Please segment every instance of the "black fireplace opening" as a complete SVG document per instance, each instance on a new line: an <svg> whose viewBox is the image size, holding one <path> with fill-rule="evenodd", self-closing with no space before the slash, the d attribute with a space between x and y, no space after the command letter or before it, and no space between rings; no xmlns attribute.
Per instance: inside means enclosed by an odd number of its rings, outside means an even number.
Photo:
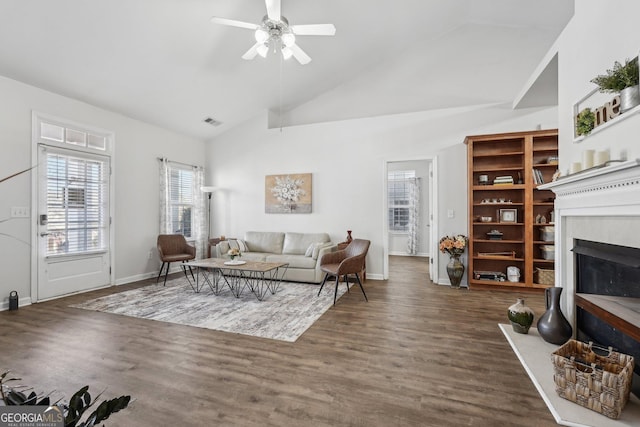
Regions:
<svg viewBox="0 0 640 427"><path fill-rule="evenodd" d="M616 298L626 309L636 313L640 316L640 302L633 298L640 298L640 248L629 247L576 239L573 247L574 256L576 293L598 295ZM591 341L595 344L606 348L611 347L616 351L634 356L635 360L634 378L632 384L632 392L640 398L640 342L632 337L621 327L617 327L609 322L581 307L576 307L576 335L579 340L585 342ZM640 328L640 323L635 325Z"/></svg>

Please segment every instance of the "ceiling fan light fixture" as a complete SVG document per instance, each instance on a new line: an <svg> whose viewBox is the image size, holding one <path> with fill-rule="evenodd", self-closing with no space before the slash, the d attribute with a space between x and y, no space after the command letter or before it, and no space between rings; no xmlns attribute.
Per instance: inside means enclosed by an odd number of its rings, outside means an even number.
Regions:
<svg viewBox="0 0 640 427"><path fill-rule="evenodd" d="M269 34L266 30L262 28L258 28L255 32L254 34L256 42L260 43L264 43L270 38Z"/></svg>
<svg viewBox="0 0 640 427"><path fill-rule="evenodd" d="M289 47L295 43L295 36L293 33L289 32L290 33L286 33L282 34L281 39L284 46Z"/></svg>
<svg viewBox="0 0 640 427"><path fill-rule="evenodd" d="M257 47L257 52L262 58L266 58L269 49L268 47L265 43Z"/></svg>
<svg viewBox="0 0 640 427"><path fill-rule="evenodd" d="M282 54L284 59L287 60L293 55L293 51L287 46L285 45L281 50Z"/></svg>

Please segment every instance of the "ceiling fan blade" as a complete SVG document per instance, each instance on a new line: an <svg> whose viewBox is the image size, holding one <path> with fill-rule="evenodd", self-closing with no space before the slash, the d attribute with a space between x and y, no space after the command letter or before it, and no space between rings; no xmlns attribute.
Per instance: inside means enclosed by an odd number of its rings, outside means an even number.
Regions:
<svg viewBox="0 0 640 427"><path fill-rule="evenodd" d="M224 18L214 16L211 18L211 22L217 24L243 28L254 30L259 29L259 25L251 23Z"/></svg>
<svg viewBox="0 0 640 427"><path fill-rule="evenodd" d="M331 36L335 35L336 29L333 24L311 24L309 25L293 25L290 27L295 35L314 35Z"/></svg>
<svg viewBox="0 0 640 427"><path fill-rule="evenodd" d="M292 50L292 54L301 65L305 65L311 62L311 58L296 44L295 43L288 47Z"/></svg>
<svg viewBox="0 0 640 427"><path fill-rule="evenodd" d="M279 21L281 18L281 0L265 0L268 18L275 21Z"/></svg>
<svg viewBox="0 0 640 427"><path fill-rule="evenodd" d="M251 60L255 58L258 53L257 49L263 43L255 43L243 56L242 54L242 59L249 60Z"/></svg>

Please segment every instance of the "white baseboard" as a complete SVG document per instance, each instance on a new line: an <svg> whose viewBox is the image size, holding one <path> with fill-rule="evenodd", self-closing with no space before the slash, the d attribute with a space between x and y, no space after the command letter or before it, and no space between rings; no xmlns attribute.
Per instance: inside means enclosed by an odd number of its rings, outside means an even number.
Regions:
<svg viewBox="0 0 640 427"><path fill-rule="evenodd" d="M440 279L437 284L443 286L451 286L451 284L449 280L444 279ZM461 283L460 287L463 288L468 288L468 284L464 283Z"/></svg>
<svg viewBox="0 0 640 427"><path fill-rule="evenodd" d="M116 280L115 285L117 286L126 284L158 277L159 270L154 272L151 272L139 274L122 278ZM170 268L169 274L177 273L178 272L183 272L178 264L174 268ZM163 275L164 277L164 272Z"/></svg>
<svg viewBox="0 0 640 427"><path fill-rule="evenodd" d="M392 251L388 253L391 256L407 256L424 257L428 257L431 255L428 253L419 253L412 255L405 252L394 252Z"/></svg>
<svg viewBox="0 0 640 427"><path fill-rule="evenodd" d="M19 302L18 306L19 308L25 306L31 305L32 304L31 299L30 297L21 297L20 299L19 297ZM9 303L8 298L7 300L2 302L0 305L0 311L8 311L9 309Z"/></svg>
<svg viewBox="0 0 640 427"><path fill-rule="evenodd" d="M158 273L159 272L150 272L148 273L144 273L118 279L114 282L116 286L122 285L147 279L157 277Z"/></svg>

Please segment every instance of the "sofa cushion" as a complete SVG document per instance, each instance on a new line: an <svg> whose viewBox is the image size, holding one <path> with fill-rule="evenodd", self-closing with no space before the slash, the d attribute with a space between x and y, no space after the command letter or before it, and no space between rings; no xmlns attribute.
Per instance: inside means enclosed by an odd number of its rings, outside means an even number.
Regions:
<svg viewBox="0 0 640 427"><path fill-rule="evenodd" d="M246 261L260 261L265 262L267 257L271 254L255 252L244 252L239 259L239 260Z"/></svg>
<svg viewBox="0 0 640 427"><path fill-rule="evenodd" d="M284 254L280 255L266 255L266 262L276 262L289 263L289 268L315 269L317 262L311 258L307 257L303 255L288 255Z"/></svg>
<svg viewBox="0 0 640 427"><path fill-rule="evenodd" d="M296 233L288 232L285 234L283 248L281 254L289 254L304 255L311 244L316 243L330 242L330 236L325 233Z"/></svg>
<svg viewBox="0 0 640 427"><path fill-rule="evenodd" d="M250 231L245 234L245 243L249 251L254 252L261 252L277 254L281 254L283 245L284 237L285 234L281 232L260 232Z"/></svg>

